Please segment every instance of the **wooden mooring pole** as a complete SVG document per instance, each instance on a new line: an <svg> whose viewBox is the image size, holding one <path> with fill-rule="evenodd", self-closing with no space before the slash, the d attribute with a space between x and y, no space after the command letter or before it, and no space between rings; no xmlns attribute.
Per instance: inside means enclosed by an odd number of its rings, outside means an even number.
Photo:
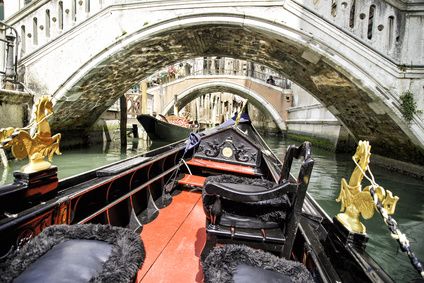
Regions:
<svg viewBox="0 0 424 283"><path fill-rule="evenodd" d="M141 114L147 114L147 105L148 101L147 96L147 81L145 80L144 79L141 83Z"/></svg>
<svg viewBox="0 0 424 283"><path fill-rule="evenodd" d="M127 144L127 135L126 131L127 125L127 103L125 95L120 96L120 138L121 148L121 152L126 152Z"/></svg>

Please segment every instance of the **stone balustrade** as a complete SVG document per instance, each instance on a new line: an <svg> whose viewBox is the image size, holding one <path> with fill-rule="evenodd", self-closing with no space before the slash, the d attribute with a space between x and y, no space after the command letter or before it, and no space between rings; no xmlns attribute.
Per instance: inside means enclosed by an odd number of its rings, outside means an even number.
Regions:
<svg viewBox="0 0 424 283"><path fill-rule="evenodd" d="M329 1L317 0L269 1L271 2L285 2L284 5L295 6L304 13L309 11L312 24L319 24L313 17L318 17L333 25L337 26L340 30L354 37L368 47L397 64L424 65L424 49L419 47L424 39L424 30L423 19L424 3L417 1L403 1L399 0L393 1L377 0L373 1L359 0L333 0ZM19 57L23 57L28 54L47 44L54 39L60 36L79 24L87 20L100 11L112 5L126 4L140 1L118 0L42 0L32 2L6 20L6 23L16 28L20 35ZM155 3L168 1L141 1Z"/></svg>
<svg viewBox="0 0 424 283"><path fill-rule="evenodd" d="M298 0L292 1L298 5L300 9L306 9L315 15L334 25L359 40L365 45L377 51L383 56L388 58L397 64L418 65L424 65L424 48L420 47L421 43L424 39L424 27L423 22L424 2L420 1L402 1L398 0L394 1L376 0L372 1L360 0L312 0L308 1Z"/></svg>
<svg viewBox="0 0 424 283"><path fill-rule="evenodd" d="M20 35L20 47L17 54L22 58L26 55L47 44L51 41L60 36L79 24L85 21L101 10L113 4L128 2L124 0L65 0L61 1L53 0L42 0L33 2L26 6L17 13L6 20L6 23L16 28Z"/></svg>

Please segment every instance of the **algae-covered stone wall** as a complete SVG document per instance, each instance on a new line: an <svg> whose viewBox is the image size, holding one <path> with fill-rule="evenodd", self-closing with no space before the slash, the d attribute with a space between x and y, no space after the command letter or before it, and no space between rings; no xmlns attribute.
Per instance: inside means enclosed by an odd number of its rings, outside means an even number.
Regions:
<svg viewBox="0 0 424 283"><path fill-rule="evenodd" d="M30 117L30 106L32 106L33 100L33 96L27 93L16 91L12 91L8 90L0 89L0 128L13 127L22 127L27 125L29 121Z"/></svg>

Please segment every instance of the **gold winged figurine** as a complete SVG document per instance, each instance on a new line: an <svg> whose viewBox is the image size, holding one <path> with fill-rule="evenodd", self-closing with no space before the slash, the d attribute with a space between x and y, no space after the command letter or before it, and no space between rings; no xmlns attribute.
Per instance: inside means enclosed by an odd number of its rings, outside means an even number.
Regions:
<svg viewBox="0 0 424 283"><path fill-rule="evenodd" d="M0 146L6 149L11 148L12 153L16 159L23 159L27 157L29 158L29 163L21 168L22 173L29 173L36 172L50 168L51 163L43 159L47 156L50 162L54 154L60 155L59 145L61 134L58 134L51 136L50 126L47 120L53 113L53 105L49 96L42 95L38 100L34 106L34 120L30 125L25 128L8 128L0 130ZM31 128L36 131L32 136L30 132Z"/></svg>
<svg viewBox="0 0 424 283"><path fill-rule="evenodd" d="M341 212L336 217L349 231L362 234L366 234L366 227L360 222L359 217L361 214L364 219L370 219L374 215L375 205L370 193L371 186L368 186L363 189L361 183L369 167L371 152L371 147L368 141L359 141L359 143L356 151L352 158L356 165L348 184L345 178L342 178L341 185L341 191L336 201L341 203ZM386 192L382 186L374 185L376 196L386 210L388 214L394 214L396 205L399 199L396 195L394 198L390 190Z"/></svg>

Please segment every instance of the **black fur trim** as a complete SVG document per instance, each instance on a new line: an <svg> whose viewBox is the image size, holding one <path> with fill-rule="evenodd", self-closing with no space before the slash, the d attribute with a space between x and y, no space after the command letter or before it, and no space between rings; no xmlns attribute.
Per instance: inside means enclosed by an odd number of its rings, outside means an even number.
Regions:
<svg viewBox="0 0 424 283"><path fill-rule="evenodd" d="M206 283L214 283L218 282L223 283L227 283L234 282L232 278L237 266L240 264L244 264L277 272L290 277L293 282L314 282L312 276L305 266L299 262L291 261L276 256L269 253L242 245L227 245L214 248L208 255L203 263L203 270Z"/></svg>
<svg viewBox="0 0 424 283"><path fill-rule="evenodd" d="M113 245L112 251L110 256L105 262L102 269L97 276L91 279L90 282L132 282L138 270L143 264L145 257L145 250L139 234L137 234L128 229L109 225L91 224L78 224L74 225L56 225L48 227L19 250L10 255L0 263L1 282L10 282L41 256L47 252L54 246L70 239L86 239L103 241Z"/></svg>

